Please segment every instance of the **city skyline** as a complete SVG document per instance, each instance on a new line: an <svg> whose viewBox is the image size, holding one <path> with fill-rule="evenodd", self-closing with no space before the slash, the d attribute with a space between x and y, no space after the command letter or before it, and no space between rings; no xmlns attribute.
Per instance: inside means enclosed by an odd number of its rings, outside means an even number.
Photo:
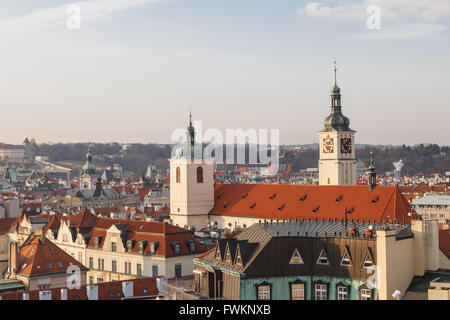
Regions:
<svg viewBox="0 0 450 320"><path fill-rule="evenodd" d="M350 127L358 132L357 144L377 144L411 145L423 143L450 145L450 138L444 132L450 116L448 91L450 63L446 58L450 52L448 22L450 4L444 0L431 2L398 0L392 1L288 1L273 7L274 1L196 1L182 0L162 1L148 0L36 1L29 3L7 0L0 5L0 46L2 53L0 64L0 99L4 120L0 142L18 144L27 136L36 138L37 142L70 142L175 143L169 139L173 130L186 127L190 107L194 120L203 120L204 128L231 129L280 129L280 144L306 144L318 142L318 132L330 110L329 93L334 81L333 61L337 60L338 72L337 81L342 91L343 113L350 118ZM371 3L381 7L381 30L368 30L366 9ZM68 17L67 9L73 3L81 8L81 29L69 30L66 25Z"/></svg>

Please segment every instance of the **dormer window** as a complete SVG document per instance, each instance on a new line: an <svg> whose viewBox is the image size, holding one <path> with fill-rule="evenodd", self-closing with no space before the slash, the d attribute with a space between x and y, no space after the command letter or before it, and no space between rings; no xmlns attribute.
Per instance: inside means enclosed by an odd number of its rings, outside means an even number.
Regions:
<svg viewBox="0 0 450 320"><path fill-rule="evenodd" d="M227 249L226 256L226 261L232 263L231 254L229 249Z"/></svg>
<svg viewBox="0 0 450 320"><path fill-rule="evenodd" d="M242 261L240 250L237 250L235 261L236 260L235 264L236 263L237 265L241 265L243 264Z"/></svg>
<svg viewBox="0 0 450 320"><path fill-rule="evenodd" d="M289 263L290 264L304 264L303 260L297 248L294 251Z"/></svg>
<svg viewBox="0 0 450 320"><path fill-rule="evenodd" d="M325 251L326 250L322 249L317 260L316 264L321 265L329 265L329 261Z"/></svg>
<svg viewBox="0 0 450 320"><path fill-rule="evenodd" d="M97 236L94 240L94 248L98 249L97 248L99 247L99 239Z"/></svg>
<svg viewBox="0 0 450 320"><path fill-rule="evenodd" d="M151 243L150 246L150 254L155 254L156 251L159 243L158 241L155 241Z"/></svg>
<svg viewBox="0 0 450 320"><path fill-rule="evenodd" d="M344 251L344 253L341 259L340 266L346 267L350 267L351 265L351 263L349 255L348 256L347 251Z"/></svg>
<svg viewBox="0 0 450 320"><path fill-rule="evenodd" d="M191 242L189 245L190 250L193 254L196 250L196 247L195 242Z"/></svg>
<svg viewBox="0 0 450 320"><path fill-rule="evenodd" d="M111 251L113 252L117 252L117 243L115 242L111 242Z"/></svg>
<svg viewBox="0 0 450 320"><path fill-rule="evenodd" d="M367 252L364 259L363 263L362 268L367 268L365 269L372 267L373 263L371 258L368 252Z"/></svg>
<svg viewBox="0 0 450 320"><path fill-rule="evenodd" d="M176 245L175 243L174 249L175 255L180 255L181 253L181 247L179 243L177 243Z"/></svg>
<svg viewBox="0 0 450 320"><path fill-rule="evenodd" d="M142 254L143 252L143 250L144 246L142 240L140 243L139 241L138 248L138 252Z"/></svg>
<svg viewBox="0 0 450 320"><path fill-rule="evenodd" d="M133 244L131 240L128 240L127 243L127 251L130 252L132 251L132 248Z"/></svg>
<svg viewBox="0 0 450 320"><path fill-rule="evenodd" d="M276 193L274 194L270 197L268 198L271 200L273 200L276 196L277 194Z"/></svg>

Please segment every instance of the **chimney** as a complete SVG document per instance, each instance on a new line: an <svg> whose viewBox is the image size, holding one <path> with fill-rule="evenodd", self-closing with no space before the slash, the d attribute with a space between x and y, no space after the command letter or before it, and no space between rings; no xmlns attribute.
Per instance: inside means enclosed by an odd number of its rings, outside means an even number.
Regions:
<svg viewBox="0 0 450 320"><path fill-rule="evenodd" d="M10 274L16 275L15 274L17 273L18 269L18 243L14 241L10 243L10 249L9 262L9 266Z"/></svg>

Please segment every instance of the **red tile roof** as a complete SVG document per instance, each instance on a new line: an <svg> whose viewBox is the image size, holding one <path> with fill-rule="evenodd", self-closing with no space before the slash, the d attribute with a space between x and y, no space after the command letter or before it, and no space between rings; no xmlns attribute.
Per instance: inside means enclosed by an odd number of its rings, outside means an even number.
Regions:
<svg viewBox="0 0 450 320"><path fill-rule="evenodd" d="M0 219L0 235L8 233L13 226L17 225L18 221L19 218L4 218Z"/></svg>
<svg viewBox="0 0 450 320"><path fill-rule="evenodd" d="M450 229L440 229L439 232L439 246L443 253L450 259Z"/></svg>
<svg viewBox="0 0 450 320"><path fill-rule="evenodd" d="M133 297L151 296L155 296L159 293L156 286L157 277L149 277L147 278L140 278L136 279L119 281L100 283L96 284L98 287L98 300L119 300L123 297L122 284L123 282L133 281ZM39 300L39 290L33 290L31 291L25 291L11 292L0 294L1 300L19 300L21 294L27 292L30 300ZM87 285L85 285L78 289L67 289L67 300L74 300L78 297L78 300L88 300L86 289ZM52 300L61 300L61 289L65 288L53 288L44 291L52 291Z"/></svg>
<svg viewBox="0 0 450 320"><path fill-rule="evenodd" d="M79 213L70 216L69 220L70 222L70 226L78 228L87 228L95 226L98 219L92 212L87 209L85 209Z"/></svg>
<svg viewBox="0 0 450 320"><path fill-rule="evenodd" d="M344 219L345 208L351 212L349 219L369 220L394 219L402 223L411 223L408 213L413 211L409 204L396 187L384 186L378 186L370 192L367 186L312 186L265 184L215 184L215 205L210 215L218 215L248 217L267 219L292 219L310 218L327 219L331 218Z"/></svg>
<svg viewBox="0 0 450 320"><path fill-rule="evenodd" d="M42 236L32 234L24 243L20 248L18 258L18 262L19 269L18 274L30 276L60 273L65 273L68 267L72 265L76 265L82 270L88 271L87 268L48 239Z"/></svg>

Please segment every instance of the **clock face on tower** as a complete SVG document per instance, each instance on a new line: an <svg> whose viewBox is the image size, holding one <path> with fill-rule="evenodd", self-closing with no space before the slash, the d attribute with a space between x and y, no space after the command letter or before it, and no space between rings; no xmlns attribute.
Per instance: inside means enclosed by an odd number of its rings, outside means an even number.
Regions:
<svg viewBox="0 0 450 320"><path fill-rule="evenodd" d="M352 152L352 145L351 138L341 138L341 153L348 154Z"/></svg>
<svg viewBox="0 0 450 320"><path fill-rule="evenodd" d="M334 139L327 136L327 137L323 139L323 153L333 153L334 151Z"/></svg>

